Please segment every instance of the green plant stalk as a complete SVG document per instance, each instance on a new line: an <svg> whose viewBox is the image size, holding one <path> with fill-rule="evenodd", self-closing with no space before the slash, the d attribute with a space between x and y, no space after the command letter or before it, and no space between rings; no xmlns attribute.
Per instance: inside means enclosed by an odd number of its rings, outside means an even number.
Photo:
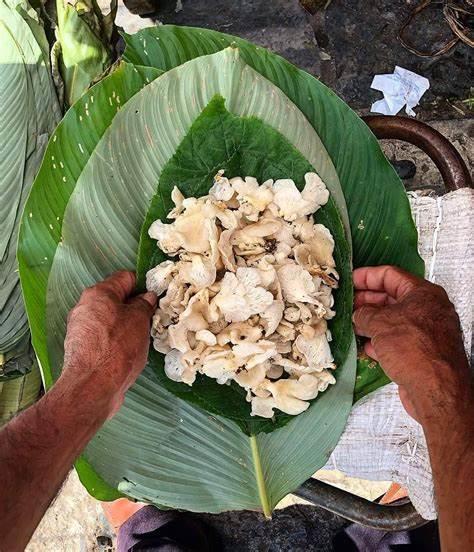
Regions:
<svg viewBox="0 0 474 552"><path fill-rule="evenodd" d="M252 435L250 438L250 443L252 455L253 463L257 485L259 497L262 505L262 509L264 514L267 519L271 519L271 509L268 497L266 490L265 479L263 473L257 441L256 436Z"/></svg>

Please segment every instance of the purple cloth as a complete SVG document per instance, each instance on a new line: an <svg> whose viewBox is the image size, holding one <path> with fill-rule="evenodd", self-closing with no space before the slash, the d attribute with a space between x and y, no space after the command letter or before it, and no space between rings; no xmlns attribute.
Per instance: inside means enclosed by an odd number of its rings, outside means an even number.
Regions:
<svg viewBox="0 0 474 552"><path fill-rule="evenodd" d="M405 531L395 532L389 532L373 529L357 524L352 524L345 529L346 534L352 539L356 548L359 552L393 552L394 548L391 548L395 545L410 545L411 541L409 533Z"/></svg>
<svg viewBox="0 0 474 552"><path fill-rule="evenodd" d="M201 522L194 520L191 514L173 511L161 511L153 506L145 506L128 519L119 529L117 547L117 552L135 552L139 551L154 552L211 552L216 550L214 534Z"/></svg>

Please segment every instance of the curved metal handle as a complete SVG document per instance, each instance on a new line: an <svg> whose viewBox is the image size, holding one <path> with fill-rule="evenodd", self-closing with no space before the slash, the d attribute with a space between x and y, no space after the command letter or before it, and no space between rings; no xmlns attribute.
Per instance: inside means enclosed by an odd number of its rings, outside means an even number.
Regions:
<svg viewBox="0 0 474 552"><path fill-rule="evenodd" d="M399 505L381 505L367 500L315 479L309 479L302 485L293 494L305 499L317 506L357 523L376 529L388 531L396 531L411 530L429 523L419 515L411 503Z"/></svg>
<svg viewBox="0 0 474 552"><path fill-rule="evenodd" d="M446 188L450 191L467 187L473 187L471 175L462 157L453 145L439 132L427 124L407 117L378 115L362 117L363 119L378 139L396 139L410 143L418 147L431 158L441 173Z"/></svg>

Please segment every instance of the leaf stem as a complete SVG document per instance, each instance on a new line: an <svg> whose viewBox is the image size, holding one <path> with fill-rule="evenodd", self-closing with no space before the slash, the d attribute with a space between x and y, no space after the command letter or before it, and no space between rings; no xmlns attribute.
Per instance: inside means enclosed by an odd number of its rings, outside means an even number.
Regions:
<svg viewBox="0 0 474 552"><path fill-rule="evenodd" d="M259 496L262 506L264 515L267 519L271 519L271 510L266 490L265 482L262 468L260 458L256 437L254 434L250 438L250 443L257 484Z"/></svg>

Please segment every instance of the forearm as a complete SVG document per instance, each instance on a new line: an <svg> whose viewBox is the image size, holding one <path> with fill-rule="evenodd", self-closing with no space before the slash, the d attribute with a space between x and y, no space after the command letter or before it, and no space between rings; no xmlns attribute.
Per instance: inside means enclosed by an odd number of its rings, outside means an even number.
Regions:
<svg viewBox="0 0 474 552"><path fill-rule="evenodd" d="M428 445L434 481L436 499L438 508L440 533L443 551L474 550L474 528L472 521L474 502L474 392L469 380L464 380L464 384L455 395L441 399L422 412L421 419Z"/></svg>
<svg viewBox="0 0 474 552"><path fill-rule="evenodd" d="M110 408L104 395L99 396L91 381L84 378L82 382L71 377L63 376L50 391L34 406L18 416L0 431L0 487L2 491L2 500L0 504L0 531L1 539L0 550L11 552L23 550L46 510L58 491L73 463L90 439L106 419Z"/></svg>

